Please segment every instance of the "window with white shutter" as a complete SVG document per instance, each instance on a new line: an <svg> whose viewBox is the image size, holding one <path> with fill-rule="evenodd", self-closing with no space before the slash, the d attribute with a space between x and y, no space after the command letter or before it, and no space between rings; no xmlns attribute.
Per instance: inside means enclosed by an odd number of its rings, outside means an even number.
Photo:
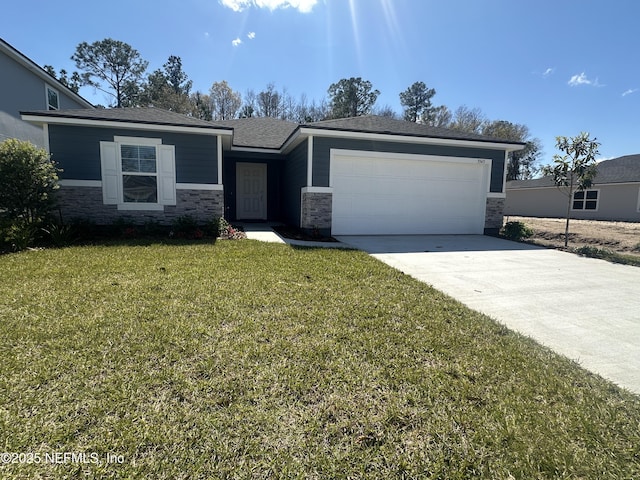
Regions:
<svg viewBox="0 0 640 480"><path fill-rule="evenodd" d="M171 145L163 145L161 139L116 136L113 142L100 142L103 200L104 204L116 204L120 210L162 210L164 205L176 205L175 180L175 147Z"/></svg>

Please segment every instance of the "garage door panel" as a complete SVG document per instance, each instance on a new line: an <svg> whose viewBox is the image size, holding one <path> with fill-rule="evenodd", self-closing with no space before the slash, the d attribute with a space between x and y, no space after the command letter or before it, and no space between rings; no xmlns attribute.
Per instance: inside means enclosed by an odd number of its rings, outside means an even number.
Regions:
<svg viewBox="0 0 640 480"><path fill-rule="evenodd" d="M476 222L472 218L456 217L431 217L428 222L414 222L401 226L397 226L396 220L398 216L392 215L388 216L380 215L359 217L355 220L351 218L336 218L333 224L333 229L337 235L358 235L401 234L477 234L475 227Z"/></svg>
<svg viewBox="0 0 640 480"><path fill-rule="evenodd" d="M482 233L484 225L484 213L488 174L485 164L440 161L431 157L413 157L409 160L390 153L389 158L342 155L333 155L331 166L333 197L332 230L334 234L426 234L449 233Z"/></svg>

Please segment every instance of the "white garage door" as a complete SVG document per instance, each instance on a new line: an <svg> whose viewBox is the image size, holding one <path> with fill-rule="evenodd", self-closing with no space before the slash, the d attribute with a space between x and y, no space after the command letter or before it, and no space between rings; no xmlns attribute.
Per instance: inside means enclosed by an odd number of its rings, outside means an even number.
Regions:
<svg viewBox="0 0 640 480"><path fill-rule="evenodd" d="M331 156L330 173L330 183L333 188L332 231L334 235L401 234L482 234L484 230L485 206L489 182L490 160L485 160L371 152L333 151Z"/></svg>

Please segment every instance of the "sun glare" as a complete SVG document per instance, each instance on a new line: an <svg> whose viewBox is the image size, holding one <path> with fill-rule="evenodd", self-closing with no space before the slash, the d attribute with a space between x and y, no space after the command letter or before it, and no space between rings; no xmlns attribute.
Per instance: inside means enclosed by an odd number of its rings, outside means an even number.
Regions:
<svg viewBox="0 0 640 480"><path fill-rule="evenodd" d="M351 19L352 29L354 39L354 43L358 64L358 69L362 71L362 54L360 40L360 36L358 20L358 15L356 11L355 0L349 0L349 7Z"/></svg>

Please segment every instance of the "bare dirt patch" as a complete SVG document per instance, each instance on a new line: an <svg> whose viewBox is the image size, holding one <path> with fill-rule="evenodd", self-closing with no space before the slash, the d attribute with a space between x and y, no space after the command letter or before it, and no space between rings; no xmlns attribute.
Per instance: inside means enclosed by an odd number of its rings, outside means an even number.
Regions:
<svg viewBox="0 0 640 480"><path fill-rule="evenodd" d="M618 222L570 219L569 232L569 247L575 247L590 246L607 249L619 253L636 255L640 256L640 223L628 222ZM556 218L543 218L510 216L505 217L505 221L521 221L534 230L534 235L529 239L538 244L556 248L564 248L564 233L566 219Z"/></svg>

